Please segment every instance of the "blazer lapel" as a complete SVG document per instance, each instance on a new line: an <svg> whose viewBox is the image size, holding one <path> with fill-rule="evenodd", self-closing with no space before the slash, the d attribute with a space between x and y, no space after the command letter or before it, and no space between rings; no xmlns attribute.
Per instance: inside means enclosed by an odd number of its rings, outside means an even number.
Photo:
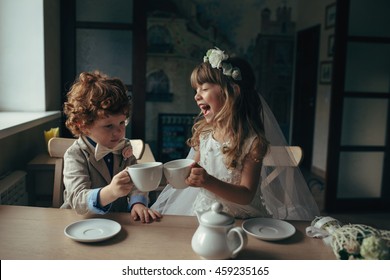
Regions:
<svg viewBox="0 0 390 280"><path fill-rule="evenodd" d="M107 166L103 158L99 161L96 161L95 157L93 153L90 153L89 158L90 164L99 171L98 173L102 175L102 176L108 184L111 182L111 178L112 179Z"/></svg>
<svg viewBox="0 0 390 280"><path fill-rule="evenodd" d="M108 185L110 183L112 179L110 173L104 160L102 159L99 161L97 161L94 155L94 153L93 148L89 146L86 142L88 140L84 140L81 136L79 139L80 148L81 147L87 155L91 166L93 166L104 179Z"/></svg>

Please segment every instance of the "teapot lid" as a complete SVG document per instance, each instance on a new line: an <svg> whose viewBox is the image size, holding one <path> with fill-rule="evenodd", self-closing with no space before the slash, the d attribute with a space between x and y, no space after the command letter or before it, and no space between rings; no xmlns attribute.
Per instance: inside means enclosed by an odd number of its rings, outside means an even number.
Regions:
<svg viewBox="0 0 390 280"><path fill-rule="evenodd" d="M224 212L222 212L223 207L221 203L217 202L214 202L211 207L211 211L208 211L202 214L200 218L200 222L203 224L217 226L231 225L230 224L234 223L234 218L232 217L228 214Z"/></svg>

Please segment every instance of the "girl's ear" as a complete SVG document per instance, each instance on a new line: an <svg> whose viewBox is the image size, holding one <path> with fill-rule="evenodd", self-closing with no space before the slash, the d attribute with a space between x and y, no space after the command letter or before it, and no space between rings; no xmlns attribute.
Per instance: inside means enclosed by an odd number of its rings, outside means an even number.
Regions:
<svg viewBox="0 0 390 280"><path fill-rule="evenodd" d="M240 94L240 86L239 85L234 83L233 85L233 89L236 94Z"/></svg>

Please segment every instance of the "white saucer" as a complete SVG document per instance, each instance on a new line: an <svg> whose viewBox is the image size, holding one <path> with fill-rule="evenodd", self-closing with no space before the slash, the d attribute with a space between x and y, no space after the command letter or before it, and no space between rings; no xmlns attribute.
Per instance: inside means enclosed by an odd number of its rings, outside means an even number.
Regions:
<svg viewBox="0 0 390 280"><path fill-rule="evenodd" d="M76 222L69 225L63 230L66 236L74 240L82 242L96 242L105 240L112 237L120 232L121 226L120 224L112 220L96 218L97 219L88 219Z"/></svg>
<svg viewBox="0 0 390 280"><path fill-rule="evenodd" d="M287 238L293 235L296 230L294 226L287 222L281 220L269 218L253 218L244 221L242 225L243 230L248 234L262 240L266 240L271 241L279 240Z"/></svg>

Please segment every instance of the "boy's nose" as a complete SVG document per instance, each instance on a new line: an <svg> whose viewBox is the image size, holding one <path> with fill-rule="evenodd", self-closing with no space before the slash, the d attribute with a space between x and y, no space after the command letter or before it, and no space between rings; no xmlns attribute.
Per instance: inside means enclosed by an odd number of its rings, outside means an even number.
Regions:
<svg viewBox="0 0 390 280"><path fill-rule="evenodd" d="M115 134L119 134L123 132L124 128L123 128L119 126L117 126L116 128L115 126L114 132Z"/></svg>

